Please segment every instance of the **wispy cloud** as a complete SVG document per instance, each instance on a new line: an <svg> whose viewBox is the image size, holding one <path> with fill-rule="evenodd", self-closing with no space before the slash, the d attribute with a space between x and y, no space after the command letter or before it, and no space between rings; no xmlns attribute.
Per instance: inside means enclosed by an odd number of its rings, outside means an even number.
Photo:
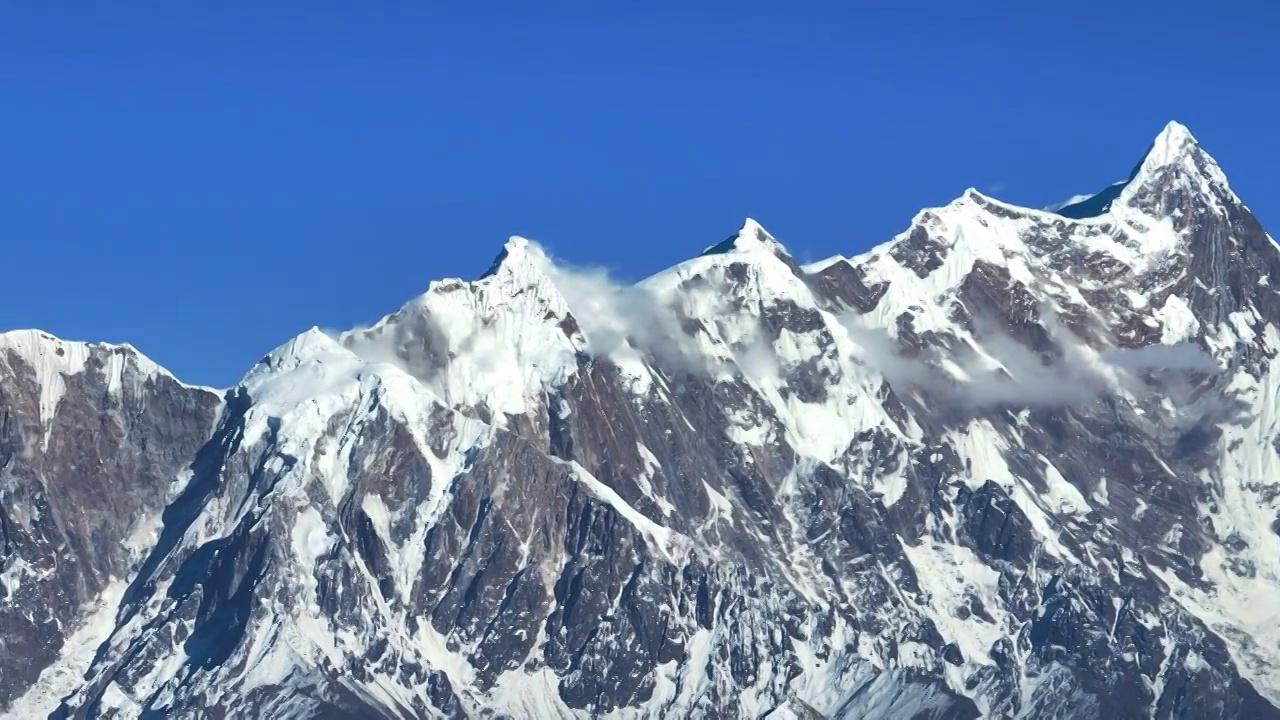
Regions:
<svg viewBox="0 0 1280 720"><path fill-rule="evenodd" d="M1188 343L1132 349L1111 346L1095 349L1048 317L1045 324L1060 351L1060 357L1045 356L1027 347L996 322L975 321L977 347L964 343L952 348L932 347L918 355L909 357L885 329L869 325L861 315L842 315L843 324L864 353L868 364L878 370L895 389L909 394L919 392L930 401L947 403L975 410L997 406L1033 406L1076 405L1092 402L1107 394L1124 391L1137 394L1148 391L1147 379L1142 374L1173 372L1217 373L1220 368L1202 349Z"/></svg>
<svg viewBox="0 0 1280 720"><path fill-rule="evenodd" d="M894 336L856 312L837 316L856 350L844 361L882 375L896 390L909 395L918 393L927 404L941 403L975 412L995 406L1078 405L1120 391L1147 392L1153 373L1216 373L1219 367L1202 349L1190 344L1129 349L1111 346L1093 347L1055 321L1047 310L1040 315L1059 352L1051 358L1029 348L997 320L974 318L975 346L958 340L953 346L932 345L909 355ZM761 333L739 337L722 361L697 337L699 322L716 323L734 312L727 298L711 285L686 284L678 293L661 294L648 285L619 282L601 268L577 268L548 259L543 269L565 300L587 344L587 351L598 357L645 359L671 373L710 373L730 361L752 377L779 371L777 351ZM410 313L377 333L359 329L346 335L348 346L369 360L396 364L425 380L447 366L451 354L477 359L463 346L451 346L437 319L426 313Z"/></svg>
<svg viewBox="0 0 1280 720"><path fill-rule="evenodd" d="M595 355L609 356L630 351L653 357L670 369L690 369L703 364L702 352L695 339L684 328L680 311L650 288L642 284L629 284L614 280L606 270L598 268L576 268L563 263L552 263L547 270L555 286L559 290L587 341L589 352Z"/></svg>

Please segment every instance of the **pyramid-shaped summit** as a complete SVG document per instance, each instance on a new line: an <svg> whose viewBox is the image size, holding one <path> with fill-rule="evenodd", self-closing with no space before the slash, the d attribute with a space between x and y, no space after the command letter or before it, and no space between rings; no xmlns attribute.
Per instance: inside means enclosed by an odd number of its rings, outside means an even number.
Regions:
<svg viewBox="0 0 1280 720"><path fill-rule="evenodd" d="M775 237L765 230L761 224L752 218L748 217L744 221L738 231L724 240L705 249L701 255L710 255L734 252L744 253L763 252L784 256L788 255L785 249Z"/></svg>
<svg viewBox="0 0 1280 720"><path fill-rule="evenodd" d="M1203 149L1188 128L1179 122L1171 121L1163 128L1150 145L1147 151L1124 180L1110 185L1097 193L1078 196L1051 209L1058 214L1075 219L1097 217L1108 213L1114 204L1124 193L1135 196L1143 192L1159 191L1171 184L1163 177L1170 174L1205 178L1205 184L1211 182L1225 184L1225 179L1214 161ZM1154 201L1135 198L1130 204L1153 205Z"/></svg>

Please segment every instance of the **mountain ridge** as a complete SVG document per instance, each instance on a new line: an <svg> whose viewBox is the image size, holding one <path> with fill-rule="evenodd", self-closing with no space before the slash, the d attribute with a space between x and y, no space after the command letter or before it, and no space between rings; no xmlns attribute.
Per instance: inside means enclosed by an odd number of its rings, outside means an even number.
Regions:
<svg viewBox="0 0 1280 720"><path fill-rule="evenodd" d="M806 269L820 270L836 260L853 261L882 251L908 235L924 217L975 202L979 208L985 205L993 205L1002 209L1026 213L1066 217L1049 208L1035 208L1008 202L982 192L975 187L968 187L948 204L921 209L903 232L864 252L853 256L837 255L806 265ZM1164 168L1179 161L1179 152L1187 149L1202 150L1199 143L1186 126L1177 121L1170 121L1161 131L1134 170L1129 179L1113 185L1127 185L1137 176L1149 159L1156 158L1154 169ZM521 266L543 267L556 264L541 244L522 235L512 235L505 243L488 270L472 281L451 277L434 280L424 296L438 285L448 288L456 284L482 280L501 268L505 259L514 252L520 258L532 258L530 262L520 261ZM687 262L722 247L731 249L739 238L755 237L755 233L761 233L790 257L790 252L754 218L747 217L739 231L722 242L709 246L702 252L632 284L641 285L650 279L661 276ZM125 348L150 359L129 343L114 344L96 340L78 340L58 337L40 328L6 330L1 336L17 333L35 333L55 341L80 345L100 345ZM1095 216L1070 219L1080 222L1107 222ZM215 390L220 388L197 384L191 386ZM301 334L321 328L314 326ZM1076 197L1085 198L1094 196L1082 195ZM1225 175L1221 182L1226 185Z"/></svg>
<svg viewBox="0 0 1280 720"><path fill-rule="evenodd" d="M902 234L862 255L802 267L753 219L722 244L631 286L556 265L532 242L514 237L479 280L442 280L372 326L334 335L312 328L270 352L214 407L194 390L149 378L139 385L160 433L183 416L214 431L186 430L155 471L182 479L139 510L157 516L155 535L115 568L131 579L94 657L54 661L38 679L0 688L0 704L65 717L185 716L203 707L241 716L524 717L978 717L1280 716L1274 628L1250 607L1280 583L1264 560L1280 543L1273 530L1280 466L1280 383L1269 367L1280 348L1280 254L1185 127L1169 124L1104 215L1080 219L1008 205L971 190L945 207L922 210ZM1 507L60 486L76 477L46 478L40 468L69 457L54 448L0 474ZM8 549L48 529L4 516L4 567L43 567ZM0 629L11 628L14 589L5 583ZM81 604L49 597L73 626ZM65 395L69 409L97 396L93 388ZM104 489L120 482L109 468L99 473ZM0 449L29 447L20 431ZM99 533L137 534L106 521ZM28 388L20 373L0 387Z"/></svg>

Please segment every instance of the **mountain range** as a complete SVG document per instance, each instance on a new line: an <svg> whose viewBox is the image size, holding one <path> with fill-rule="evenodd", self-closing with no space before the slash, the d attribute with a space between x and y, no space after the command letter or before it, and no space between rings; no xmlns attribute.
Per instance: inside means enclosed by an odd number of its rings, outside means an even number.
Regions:
<svg viewBox="0 0 1280 720"><path fill-rule="evenodd" d="M230 390L187 385L131 347L65 341L35 330L0 334L0 711L17 718L1280 718L1280 255L1280 251L1188 129L1169 123L1125 180L1046 210L1016 207L970 189L947 206L922 210L901 234L863 254L801 265L756 221L683 263L629 286L553 260L536 242L513 237L481 278L441 280L375 325L338 333L310 329L267 354Z"/></svg>

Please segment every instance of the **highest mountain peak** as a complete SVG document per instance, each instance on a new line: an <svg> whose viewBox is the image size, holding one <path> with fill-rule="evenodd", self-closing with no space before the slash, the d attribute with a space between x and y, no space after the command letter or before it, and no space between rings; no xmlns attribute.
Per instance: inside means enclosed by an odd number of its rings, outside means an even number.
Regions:
<svg viewBox="0 0 1280 720"><path fill-rule="evenodd" d="M1199 147L1199 143L1186 126L1176 121L1170 121L1155 139L1142 164L1162 165L1174 162L1189 150Z"/></svg>
<svg viewBox="0 0 1280 720"><path fill-rule="evenodd" d="M1221 173L1215 161L1186 127L1175 121L1171 121L1156 137L1134 173L1134 179L1174 167L1187 174L1204 176L1205 179L1220 180Z"/></svg>
<svg viewBox="0 0 1280 720"><path fill-rule="evenodd" d="M1196 140L1187 128L1172 121L1157 137L1127 182L1115 188L1117 206L1151 218L1172 218L1176 227L1183 229L1197 223L1194 219L1206 212L1221 214L1226 208L1241 205L1239 198L1231 191L1227 178L1217 163Z"/></svg>
<svg viewBox="0 0 1280 720"><path fill-rule="evenodd" d="M545 269L551 262L547 255L537 243L522 236L514 235L508 239L488 270L483 277L489 277L503 272L521 274L526 274L530 272L539 272Z"/></svg>
<svg viewBox="0 0 1280 720"><path fill-rule="evenodd" d="M1162 199L1174 190L1190 190L1196 193L1210 193L1215 189L1226 191L1227 182L1216 162L1202 147L1186 126L1172 120L1161 130L1127 178L1093 194L1077 196L1066 202L1049 208L1051 212L1075 219L1083 219L1101 216L1110 213L1114 207L1129 207L1147 214L1163 214L1172 211L1186 199L1179 193L1175 199Z"/></svg>
<svg viewBox="0 0 1280 720"><path fill-rule="evenodd" d="M763 252L782 258L788 258L789 255L784 247L754 219L747 217L737 232L723 241L704 250L702 256L732 253L758 253Z"/></svg>

